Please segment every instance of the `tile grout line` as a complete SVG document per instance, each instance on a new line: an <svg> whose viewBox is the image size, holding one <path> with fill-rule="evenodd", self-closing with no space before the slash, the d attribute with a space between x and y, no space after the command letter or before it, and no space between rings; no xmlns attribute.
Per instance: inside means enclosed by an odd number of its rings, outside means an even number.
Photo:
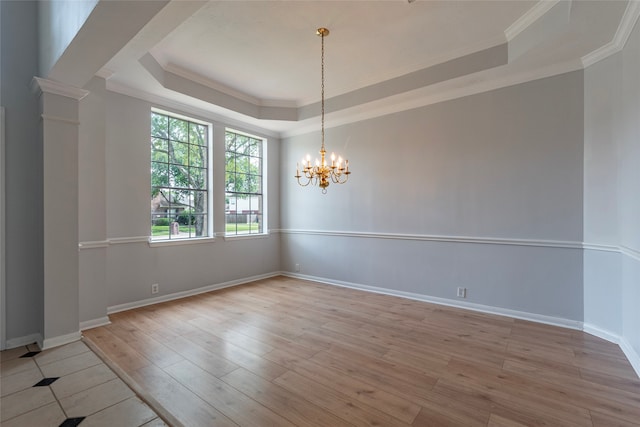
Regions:
<svg viewBox="0 0 640 427"><path fill-rule="evenodd" d="M51 385L46 386L48 387L52 394L55 400L63 414L65 418L65 420L69 418L68 414L67 414L62 405L58 397L52 388ZM43 378L47 378L42 369L34 355L33 360L38 368L38 369L43 377Z"/></svg>
<svg viewBox="0 0 640 427"><path fill-rule="evenodd" d="M110 360L100 348L88 339L82 337L81 341L86 344L93 353L110 369L114 372L116 376L122 380L134 393L139 398L152 409L153 412L163 421L170 426L177 427L184 427L182 423L165 409L162 405L141 387L123 370L114 362Z"/></svg>

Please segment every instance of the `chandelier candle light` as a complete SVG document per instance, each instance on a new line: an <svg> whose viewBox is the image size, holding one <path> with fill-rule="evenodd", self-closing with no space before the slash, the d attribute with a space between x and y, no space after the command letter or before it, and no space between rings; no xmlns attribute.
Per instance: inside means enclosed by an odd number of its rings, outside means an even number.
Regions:
<svg viewBox="0 0 640 427"><path fill-rule="evenodd" d="M321 139L320 160L315 159L315 166L312 166L310 154L302 159L302 174L298 162L295 176L300 186L307 186L310 184L317 185L322 189L322 193L326 195L327 189L331 182L341 184L347 182L350 173L348 160L344 160L344 165L342 157L337 157L333 152L331 155L331 164L327 165L325 145L324 141L325 137L324 121L325 111L324 86L324 38L329 35L329 30L325 28L320 28L315 32L322 40L321 47Z"/></svg>

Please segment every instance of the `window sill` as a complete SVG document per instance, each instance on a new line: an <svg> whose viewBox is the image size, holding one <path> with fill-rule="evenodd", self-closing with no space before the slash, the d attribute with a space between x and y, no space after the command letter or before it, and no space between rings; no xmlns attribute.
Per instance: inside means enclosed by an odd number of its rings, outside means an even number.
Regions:
<svg viewBox="0 0 640 427"><path fill-rule="evenodd" d="M175 239L159 240L149 240L149 246L152 247L177 246L199 244L212 243L215 241L215 237L205 237L203 238Z"/></svg>

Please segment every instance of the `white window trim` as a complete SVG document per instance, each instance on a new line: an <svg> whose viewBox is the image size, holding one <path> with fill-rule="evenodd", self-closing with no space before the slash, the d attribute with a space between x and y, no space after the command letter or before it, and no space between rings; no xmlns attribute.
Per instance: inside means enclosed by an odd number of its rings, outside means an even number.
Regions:
<svg viewBox="0 0 640 427"><path fill-rule="evenodd" d="M213 136L213 123L192 117L154 107L152 107L150 112L164 115L191 122L207 126L208 132L208 140L207 153L208 157L207 170L207 199L207 226L208 236L177 239L154 239L150 234L149 239L149 246L154 247L174 245L196 244L209 243L215 241L214 223L213 219L214 215L213 202L214 197L213 190L213 147L214 143Z"/></svg>
<svg viewBox="0 0 640 427"><path fill-rule="evenodd" d="M225 214L225 219L224 223L225 227L225 231L223 232L224 240L250 239L253 238L263 238L269 236L268 223L268 191L267 168L268 163L267 158L268 138L239 130L229 127L225 127L225 133L230 132L256 139L262 140L262 211L263 231L259 233L243 234L232 234L226 232L226 211ZM224 149L226 157L226 141ZM225 163L225 173L226 171L226 161ZM226 186L226 178L225 180L225 188Z"/></svg>

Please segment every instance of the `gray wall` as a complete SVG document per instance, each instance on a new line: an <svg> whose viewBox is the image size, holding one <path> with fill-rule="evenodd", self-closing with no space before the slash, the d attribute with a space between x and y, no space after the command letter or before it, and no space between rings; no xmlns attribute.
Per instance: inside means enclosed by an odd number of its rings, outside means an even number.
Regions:
<svg viewBox="0 0 640 427"><path fill-rule="evenodd" d="M62 55L87 19L99 0L48 0L40 2L38 26L32 28L39 28L35 36L39 36L39 71L38 76L47 76L52 68Z"/></svg>
<svg viewBox="0 0 640 427"><path fill-rule="evenodd" d="M24 1L1 1L1 66L0 103L5 107L6 167L6 233L4 237L6 245L6 336L9 347L13 340L23 338L32 339L42 333L43 311L43 160L38 101L31 91L32 78L38 73L38 36L35 30L38 24L38 2Z"/></svg>
<svg viewBox="0 0 640 427"><path fill-rule="evenodd" d="M585 323L605 333L622 337L624 346L629 346L640 355L640 312L637 305L640 299L640 201L637 188L640 181L640 82L640 26L637 22L623 51L591 66L585 72L585 187L584 226L585 242L589 248L585 253L584 287L585 291Z"/></svg>
<svg viewBox="0 0 640 427"><path fill-rule="evenodd" d="M145 241L150 231L150 207L149 136L151 107L157 107L214 123L214 151L213 155L214 191L214 232L224 232L224 123L116 93L105 91L98 79L94 79L91 95L82 101L83 121L80 146L80 242L110 241L111 244L81 250L80 263L81 322L88 322L105 316L108 307L132 303L151 298L150 287L154 282L160 284L160 296L243 279L279 271L280 236L274 233L266 237L226 239L221 236L209 243L152 247ZM279 139L268 137L268 229L279 229L279 158ZM259 132L238 128L260 136Z"/></svg>
<svg viewBox="0 0 640 427"><path fill-rule="evenodd" d="M323 197L316 188L300 188L292 177L296 161L309 151L313 155L320 147L317 133L283 140L282 153L283 174L282 185L283 270L294 272L297 263L302 274L334 280L454 300L456 287L468 287L468 302L578 321L582 321L582 284L583 130L583 72L574 72L327 130L327 148L352 159L353 175L346 186L332 185Z"/></svg>

